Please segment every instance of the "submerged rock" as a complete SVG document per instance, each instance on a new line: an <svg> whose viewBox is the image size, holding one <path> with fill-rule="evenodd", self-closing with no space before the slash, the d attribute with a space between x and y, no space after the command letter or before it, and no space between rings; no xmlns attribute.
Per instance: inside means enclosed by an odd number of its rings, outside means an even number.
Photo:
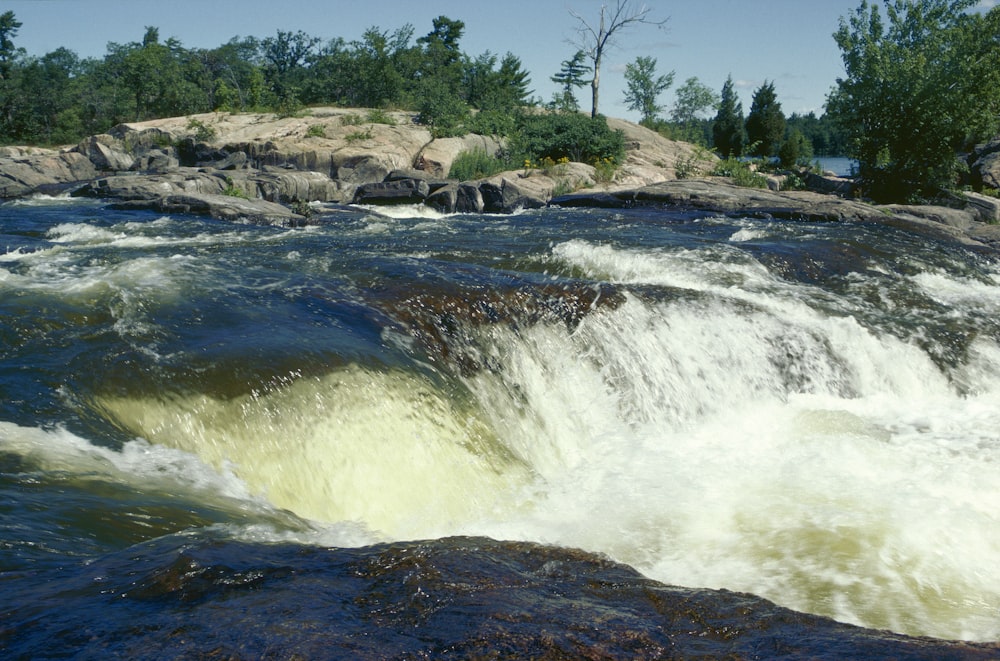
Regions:
<svg viewBox="0 0 1000 661"><path fill-rule="evenodd" d="M943 641L865 629L790 610L753 595L717 590L672 587L646 578L629 567L581 550L471 537L344 548L225 541L194 534L180 548L172 535L83 562L77 572L41 568L32 574L52 573L52 579L33 589L32 600L6 605L2 644L7 653L18 658L37 655L99 657L438 659L501 658L585 659L805 659L994 660L1000 653L998 645ZM14 575L7 587L15 590L26 578Z"/></svg>

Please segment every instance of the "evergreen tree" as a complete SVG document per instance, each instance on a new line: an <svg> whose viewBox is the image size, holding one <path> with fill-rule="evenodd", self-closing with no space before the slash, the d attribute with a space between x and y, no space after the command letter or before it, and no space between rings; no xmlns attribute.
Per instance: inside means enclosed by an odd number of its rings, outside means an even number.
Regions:
<svg viewBox="0 0 1000 661"><path fill-rule="evenodd" d="M629 109L637 111L642 115L641 123L645 125L652 124L663 107L656 103L657 97L673 83L675 72L671 72L660 76L655 76L656 59L648 56L638 56L634 63L626 64L625 77L627 87L626 91L625 100L628 104Z"/></svg>
<svg viewBox="0 0 1000 661"><path fill-rule="evenodd" d="M745 122L743 113L742 104L735 92L731 75L729 76L722 89L719 107L714 120L713 131L713 140L715 148L723 158L742 155L743 147L745 143Z"/></svg>
<svg viewBox="0 0 1000 661"><path fill-rule="evenodd" d="M591 70L584 62L586 55L584 51L578 50L571 59L562 61L560 72L550 78L562 87L561 92L557 93L554 100L554 106L558 109L568 111L575 111L579 110L579 104L575 96L574 89L590 84L586 77Z"/></svg>
<svg viewBox="0 0 1000 661"><path fill-rule="evenodd" d="M785 117L777 100L773 83L765 81L763 85L755 91L750 111L746 123L746 130L752 153L757 156L768 157L775 156L783 141L786 125Z"/></svg>

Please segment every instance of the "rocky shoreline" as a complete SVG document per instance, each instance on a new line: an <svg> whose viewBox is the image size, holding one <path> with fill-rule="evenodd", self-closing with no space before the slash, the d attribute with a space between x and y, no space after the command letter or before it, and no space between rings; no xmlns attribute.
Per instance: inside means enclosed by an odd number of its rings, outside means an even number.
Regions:
<svg viewBox="0 0 1000 661"><path fill-rule="evenodd" d="M0 149L0 200L56 191L116 201L116 206L290 225L305 224L313 203L378 205L423 203L445 212L503 213L549 205L603 207L665 206L697 212L750 215L785 219L892 224L978 246L1000 250L1000 200L970 192L955 208L927 206L876 206L842 196L851 182L830 177L809 176L807 191L782 191L780 179L772 179L767 190L736 187L726 179L697 176L710 170L716 157L687 143L674 142L631 122L611 119L608 124L625 132L627 155L612 181L602 181L596 169L580 162L512 171L473 181L450 180L446 177L457 155L477 148L492 154L500 147L493 139L479 135L436 139L408 113L317 107L299 118L264 114L209 114L119 125L106 134L91 137L72 147L59 150L10 147Z"/></svg>

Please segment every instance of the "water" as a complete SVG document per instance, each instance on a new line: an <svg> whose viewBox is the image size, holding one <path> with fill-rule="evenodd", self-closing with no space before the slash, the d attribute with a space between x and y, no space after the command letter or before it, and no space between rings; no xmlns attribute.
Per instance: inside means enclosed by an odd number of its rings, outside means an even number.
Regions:
<svg viewBox="0 0 1000 661"><path fill-rule="evenodd" d="M857 168L857 161L846 157L824 156L815 158L824 171L830 171L839 176L853 176Z"/></svg>
<svg viewBox="0 0 1000 661"><path fill-rule="evenodd" d="M218 655L218 647L187 647L199 637L235 636L232 613L279 602L287 612L313 613L314 587L281 589L274 582L315 573L341 583L389 553L388 568L461 559L459 574L492 562L516 563L551 548L598 553L665 584L753 593L796 611L913 636L983 641L1000 639L1000 482L1000 264L995 257L879 225L801 223L672 214L659 209L530 211L511 216L441 215L413 208L322 212L316 225L294 229L110 210L95 201L40 198L0 205L0 589L7 594L0 648L27 656L86 648L88 656L171 649ZM311 629L300 622L294 635L274 627L231 643L230 654L256 656L264 649L294 651ZM451 591L454 580L414 584L408 573L393 584L413 588L408 604L435 585ZM367 607L372 593L361 587L335 602ZM338 604L333 620L352 623ZM383 604L365 613L400 612ZM522 603L502 616L514 623Z"/></svg>

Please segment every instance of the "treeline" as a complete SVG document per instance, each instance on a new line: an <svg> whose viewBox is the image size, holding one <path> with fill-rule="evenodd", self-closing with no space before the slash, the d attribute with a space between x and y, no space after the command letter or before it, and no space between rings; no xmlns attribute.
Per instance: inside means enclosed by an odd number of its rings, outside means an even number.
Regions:
<svg viewBox="0 0 1000 661"><path fill-rule="evenodd" d="M237 37L214 49L189 49L173 38L161 41L157 28L148 27L141 41L110 45L104 58L82 58L64 47L39 57L29 57L13 43L20 24L11 11L0 16L0 139L3 143L66 144L125 122L214 111L269 111L292 114L307 105L326 104L355 107L413 109L439 135L472 130L489 134L503 134L511 129L515 110L530 104L529 76L518 57L487 52L472 58L459 49L465 24L443 16L433 19L433 30L415 40L412 25L389 32L370 27L358 40L335 39L325 43L302 32L282 32L267 38Z"/></svg>
<svg viewBox="0 0 1000 661"><path fill-rule="evenodd" d="M214 49L189 49L175 39L161 40L157 27L148 27L141 41L109 44L104 58L81 58L65 47L39 57L30 57L14 45L19 23L12 11L0 15L0 142L7 144L67 145L120 123L214 111L261 111L291 114L306 106L326 104L353 107L412 109L439 136L470 132L508 136L523 123L522 109L542 105L554 110L577 111L575 90L589 83L582 53L563 63L563 70L551 78L564 87L548 104L531 97L530 78L517 55L486 53L472 57L460 50L465 23L442 16L433 19L431 32L417 38L410 24L393 31L370 28L353 42L339 38L324 42L303 32L278 32L270 38L236 37ZM687 95L671 121L659 121L657 127L670 137L714 146L713 120L696 116L705 97L692 78L678 92ZM844 147L827 121L812 114L788 118L788 126L800 130L817 154L839 154ZM592 127L583 125L572 130L594 138ZM638 58L648 66L655 66L655 59Z"/></svg>

